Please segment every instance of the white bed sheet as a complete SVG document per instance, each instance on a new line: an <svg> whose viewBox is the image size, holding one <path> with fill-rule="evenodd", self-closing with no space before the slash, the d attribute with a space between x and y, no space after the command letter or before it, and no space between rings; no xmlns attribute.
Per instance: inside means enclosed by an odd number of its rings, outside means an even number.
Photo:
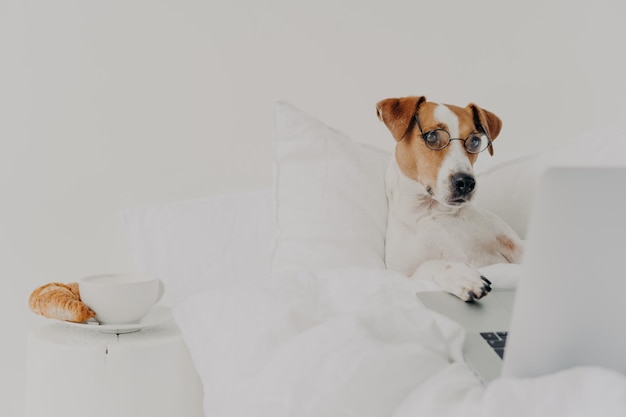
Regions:
<svg viewBox="0 0 626 417"><path fill-rule="evenodd" d="M376 269L348 268L314 272L291 272L267 276L265 280L256 279L257 285L237 284L196 294L175 307L175 317L187 342L205 389L204 408L207 416L312 416L394 416L398 417L413 416L626 416L626 377L613 371L597 368L577 368L537 379L501 379L484 388L462 361L463 330L455 323L423 307L415 297L416 291L432 289L393 272Z"/></svg>

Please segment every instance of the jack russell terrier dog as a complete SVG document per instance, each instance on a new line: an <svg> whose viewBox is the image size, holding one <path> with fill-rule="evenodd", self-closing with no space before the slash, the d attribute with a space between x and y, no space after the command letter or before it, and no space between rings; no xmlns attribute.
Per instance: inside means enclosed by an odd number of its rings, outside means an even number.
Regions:
<svg viewBox="0 0 626 417"><path fill-rule="evenodd" d="M389 211L385 255L387 267L418 279L430 279L446 291L465 301L479 299L491 292L491 282L479 272L479 268L501 263L520 263L524 244L512 228L497 216L472 204L471 200L477 187L472 168L480 152L487 150L493 155L492 141L500 134L502 122L496 115L474 104L464 107L428 102L425 97L388 98L377 103L377 116L387 127L397 142L385 179Z"/></svg>

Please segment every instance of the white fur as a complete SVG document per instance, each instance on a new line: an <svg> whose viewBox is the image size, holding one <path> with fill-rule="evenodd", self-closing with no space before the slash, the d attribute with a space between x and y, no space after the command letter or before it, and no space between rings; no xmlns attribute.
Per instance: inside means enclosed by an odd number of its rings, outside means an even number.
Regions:
<svg viewBox="0 0 626 417"><path fill-rule="evenodd" d="M443 123L448 127L448 131L452 137L458 137L459 133L458 124L458 118L447 106L442 104L438 104L435 109L434 114L435 118Z"/></svg>
<svg viewBox="0 0 626 417"><path fill-rule="evenodd" d="M459 173L473 174L473 170L466 153L463 142L455 140L450 143L447 150L447 154L441 165L437 178L437 191L440 201L446 201L450 193L450 188L448 182L450 176ZM435 109L434 115L437 119L446 124L451 138L459 138L458 118L446 105L440 104Z"/></svg>
<svg viewBox="0 0 626 417"><path fill-rule="evenodd" d="M406 176L400 169L394 155L386 174L386 186L389 205L389 215L386 240L386 264L389 269L397 270L415 278L432 280L445 290L464 300L469 300L487 295L488 289L477 268L503 263L519 263L522 253L522 242L510 226L495 215L474 205L471 201L459 206L444 204L451 174L460 173L473 174L473 170L461 141L452 141L449 150L440 167L437 182L439 194L436 202L421 183ZM451 137L458 137L458 119L447 107L440 105L434 115L450 128ZM512 251L505 245L499 244L499 240L509 240L516 247Z"/></svg>

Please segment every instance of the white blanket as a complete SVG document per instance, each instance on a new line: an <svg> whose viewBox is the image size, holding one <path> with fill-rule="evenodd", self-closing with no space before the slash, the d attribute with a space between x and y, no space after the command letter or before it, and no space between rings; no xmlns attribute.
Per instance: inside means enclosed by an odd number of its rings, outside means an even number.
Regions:
<svg viewBox="0 0 626 417"><path fill-rule="evenodd" d="M380 417L437 416L626 416L626 377L616 372L598 368L579 368L536 379L499 379L484 388L465 365L461 354L464 332L457 324L423 307L415 296L417 291L426 289L398 274L379 269L340 269L317 273L285 273L269 277L266 285L239 284L196 294L175 308L175 317L182 331L204 385L205 394L204 407L207 416L327 417L336 416Z"/></svg>

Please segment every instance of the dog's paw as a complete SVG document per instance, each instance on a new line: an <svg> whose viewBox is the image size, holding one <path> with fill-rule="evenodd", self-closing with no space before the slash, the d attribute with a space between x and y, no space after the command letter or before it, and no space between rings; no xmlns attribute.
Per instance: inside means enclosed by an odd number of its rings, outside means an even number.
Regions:
<svg viewBox="0 0 626 417"><path fill-rule="evenodd" d="M455 293L458 297L467 302L471 302L477 299L479 299L485 296L492 290L491 286L491 282L485 277L481 275L481 281L473 285L471 289L461 288L460 295Z"/></svg>
<svg viewBox="0 0 626 417"><path fill-rule="evenodd" d="M456 296L464 301L469 302L479 299L487 295L491 290L491 283L487 278L483 276L475 269L464 264L444 261L430 261L423 264L419 267L414 275L415 278L424 278L432 280L444 290Z"/></svg>
<svg viewBox="0 0 626 417"><path fill-rule="evenodd" d="M455 295L463 301L470 302L480 299L487 295L491 290L491 282L486 278L477 273L474 269L469 273L460 275L451 279L440 279L440 281L445 281L438 284L445 290Z"/></svg>

